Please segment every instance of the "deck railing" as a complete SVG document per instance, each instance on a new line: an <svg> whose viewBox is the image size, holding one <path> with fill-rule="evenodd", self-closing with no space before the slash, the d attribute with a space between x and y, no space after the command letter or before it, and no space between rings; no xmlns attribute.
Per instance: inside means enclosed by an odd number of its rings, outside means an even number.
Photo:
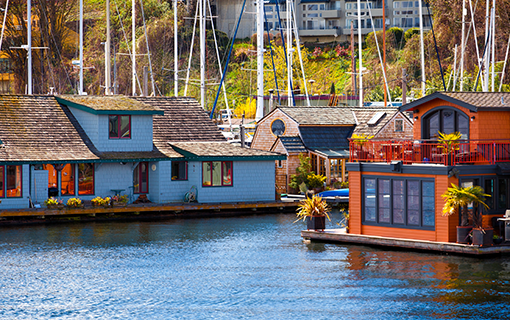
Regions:
<svg viewBox="0 0 510 320"><path fill-rule="evenodd" d="M350 162L382 162L401 161L405 164L423 163L449 165L464 164L492 165L501 162L510 162L510 140L462 140L457 143L449 150L444 144L440 143L436 140L378 140L374 139L361 141L352 139L350 141Z"/></svg>

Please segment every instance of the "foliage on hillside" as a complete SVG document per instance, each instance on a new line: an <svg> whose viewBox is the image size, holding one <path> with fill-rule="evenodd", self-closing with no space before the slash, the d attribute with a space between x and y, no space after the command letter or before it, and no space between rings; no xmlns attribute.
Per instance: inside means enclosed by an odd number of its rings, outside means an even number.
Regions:
<svg viewBox="0 0 510 320"><path fill-rule="evenodd" d="M33 46L49 47L49 50L34 50L34 93L47 93L52 86L59 93L74 93L78 79L78 72L71 62L78 59L78 0L57 1L39 1L33 3L33 13L37 21L33 33ZM152 67L155 95L173 95L173 53L174 33L172 0L143 0L143 9L137 0L136 36L138 93L142 90L143 67ZM351 50L348 43L327 44L309 44L301 47L301 60L295 46L293 53L293 87L297 92L305 93L305 87L310 94L329 94L333 86L338 94L353 94L352 83ZM452 89L454 80L452 75L455 45L460 46L456 55L460 57L462 1L442 0L429 0L432 7L434 34L431 30L424 33L426 86L427 94L437 90ZM390 28L386 33L386 76L392 101L402 96L402 68L406 69L408 96L421 97L420 35L416 27L405 31L399 28ZM235 41L225 82L229 106L242 108L245 112L252 108L257 91L256 58L254 42L255 36L247 39ZM102 94L104 90L105 0L85 0L85 90L90 94ZM131 0L111 0L112 54L117 91L121 94L131 94L131 59L128 55L131 49ZM190 51L193 34L194 19L184 19L195 15L196 1L190 1L188 5L178 1L178 19L179 70L186 70L179 73L179 94L185 93L188 60L191 52L190 81L187 86L187 95L200 99L198 25L195 33L194 48ZM13 62L16 91L23 93L26 86L26 50L11 49L26 44L26 26L18 27L26 15L26 0L11 0L4 43L3 51ZM384 76L378 51L382 50L382 30L368 35L364 43L363 55L365 100L383 100ZM276 97L287 95L287 81L286 58L281 34L270 35L271 45L267 45L264 57L264 95L272 89ZM485 3L472 3L476 26L477 47L474 40L474 31L470 24L465 23L470 33L466 42L464 90L472 90L478 77L478 56L482 55L485 39ZM221 78L213 34L208 22L206 58L206 105L210 108L218 95L218 109L225 107L224 96L217 88ZM496 8L496 61L503 61L510 30L510 0L503 0ZM218 41L220 61L224 67L230 47L228 35L217 31L215 35ZM504 62L498 62L496 68L497 79L494 84L498 87ZM438 57L444 74L444 86L441 76ZM471 11L468 4L467 22L471 17ZM149 75L149 94L153 85ZM304 78L299 61L303 62ZM354 56L358 56L358 49L354 48ZM459 90L459 78L454 89ZM510 89L508 85L503 85L503 90ZM481 80L476 88L480 90Z"/></svg>

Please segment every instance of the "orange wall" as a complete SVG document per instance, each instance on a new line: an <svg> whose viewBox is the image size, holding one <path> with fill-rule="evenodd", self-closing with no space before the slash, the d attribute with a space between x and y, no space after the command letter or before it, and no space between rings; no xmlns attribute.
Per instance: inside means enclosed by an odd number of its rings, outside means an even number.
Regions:
<svg viewBox="0 0 510 320"><path fill-rule="evenodd" d="M434 178L435 182L435 231L428 231L412 229L372 226L368 226L362 225L362 184L361 186L362 176L361 172L349 172L349 190L350 188L349 211L350 216L349 225L349 233L401 238L445 242L456 242L456 227L458 224L458 212L450 216L443 216L442 211L444 201L441 196L452 183L458 184L458 179L454 177L450 178L444 175L401 174L373 172L363 172L363 175L376 175L382 177L407 177Z"/></svg>
<svg viewBox="0 0 510 320"><path fill-rule="evenodd" d="M418 120L414 121L414 139L421 139L421 124L422 116L432 109L443 106L453 107L462 111L470 118L470 139L510 139L510 112L506 111L485 111L473 112L468 109L440 99L435 99L416 108L419 112L413 115L413 118L418 116ZM471 121L472 116L476 117Z"/></svg>

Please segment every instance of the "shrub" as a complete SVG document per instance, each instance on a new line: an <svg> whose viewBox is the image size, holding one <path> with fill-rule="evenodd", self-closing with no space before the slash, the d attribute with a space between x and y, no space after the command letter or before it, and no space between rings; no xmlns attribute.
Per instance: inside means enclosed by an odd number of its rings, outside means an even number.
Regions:
<svg viewBox="0 0 510 320"><path fill-rule="evenodd" d="M82 204L82 200L78 198L69 198L66 204L69 207L80 207Z"/></svg>

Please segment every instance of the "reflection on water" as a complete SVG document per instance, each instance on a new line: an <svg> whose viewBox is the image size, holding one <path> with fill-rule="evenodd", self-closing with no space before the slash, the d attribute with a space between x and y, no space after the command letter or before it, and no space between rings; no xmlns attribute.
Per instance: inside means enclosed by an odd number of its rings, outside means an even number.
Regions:
<svg viewBox="0 0 510 320"><path fill-rule="evenodd" d="M263 215L250 217L144 222L119 222L0 228L0 319L66 318L169 319L236 319L241 318L270 319L448 319L506 319L510 300L510 258L496 257L486 261L473 258L387 250L361 246L303 242L299 235L303 223L294 223L294 215ZM338 214L332 217L333 221L341 219Z"/></svg>

